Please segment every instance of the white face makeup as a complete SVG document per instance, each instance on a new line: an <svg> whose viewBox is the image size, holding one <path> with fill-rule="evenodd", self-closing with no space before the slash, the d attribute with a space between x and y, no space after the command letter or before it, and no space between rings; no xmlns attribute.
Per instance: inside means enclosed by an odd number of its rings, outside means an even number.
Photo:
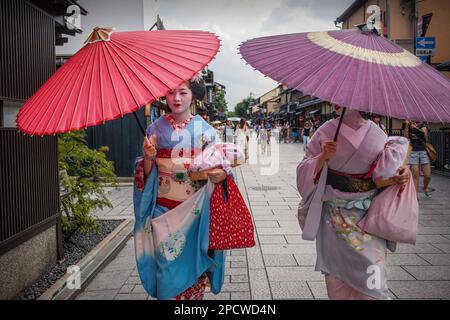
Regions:
<svg viewBox="0 0 450 320"><path fill-rule="evenodd" d="M170 109L172 113L176 114L180 114L186 112L190 108L192 101L192 92L190 88L186 82L182 84L182 85L175 89L170 91L166 96L167 102Z"/></svg>

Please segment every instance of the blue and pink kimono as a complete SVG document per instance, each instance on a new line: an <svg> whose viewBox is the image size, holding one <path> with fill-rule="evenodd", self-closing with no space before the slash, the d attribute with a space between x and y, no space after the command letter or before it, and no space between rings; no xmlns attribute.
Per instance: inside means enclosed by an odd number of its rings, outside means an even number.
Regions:
<svg viewBox="0 0 450 320"><path fill-rule="evenodd" d="M142 158L137 158L134 193L135 222L134 235L137 265L142 284L150 296L160 299L201 299L208 279L213 293L219 293L223 284L225 263L225 251L209 251L209 220L210 196L213 190L213 183L204 181L191 181L188 171L192 159L202 153L206 146L214 144L216 140L216 131L198 115L190 118L182 124L176 124L169 114L158 119L147 129L147 136L155 134L157 138L157 155L153 162L149 176L144 179Z"/></svg>

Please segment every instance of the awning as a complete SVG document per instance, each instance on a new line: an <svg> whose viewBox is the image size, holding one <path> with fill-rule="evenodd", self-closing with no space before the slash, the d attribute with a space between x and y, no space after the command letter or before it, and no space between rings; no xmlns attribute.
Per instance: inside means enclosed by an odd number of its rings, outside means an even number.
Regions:
<svg viewBox="0 0 450 320"><path fill-rule="evenodd" d="M322 112L322 110L320 109L315 110L308 113L310 114L321 114Z"/></svg>
<svg viewBox="0 0 450 320"><path fill-rule="evenodd" d="M323 102L323 100L318 98L316 99L315 99L305 102L301 104L296 107L296 111L298 111L307 107L310 106Z"/></svg>

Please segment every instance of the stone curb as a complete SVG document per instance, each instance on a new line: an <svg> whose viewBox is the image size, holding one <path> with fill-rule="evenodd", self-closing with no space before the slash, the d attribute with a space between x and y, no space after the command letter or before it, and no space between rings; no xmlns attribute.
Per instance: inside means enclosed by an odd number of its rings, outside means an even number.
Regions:
<svg viewBox="0 0 450 320"><path fill-rule="evenodd" d="M81 260L76 265L80 267L81 283L80 289L69 289L66 285L67 280L73 275L67 273L38 298L38 300L72 300L84 289L95 276L98 273L115 257L126 244L132 232L134 224L132 218L127 218Z"/></svg>

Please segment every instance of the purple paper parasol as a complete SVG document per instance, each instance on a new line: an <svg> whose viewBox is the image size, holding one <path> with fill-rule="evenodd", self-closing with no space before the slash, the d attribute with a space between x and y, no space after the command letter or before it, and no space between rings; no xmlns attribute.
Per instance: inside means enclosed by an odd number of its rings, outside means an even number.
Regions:
<svg viewBox="0 0 450 320"><path fill-rule="evenodd" d="M250 65L274 80L305 93L348 108L405 119L434 122L450 122L450 80L409 52L390 41L374 33L364 33L358 29L291 34L258 38L246 41L240 47L241 55Z"/></svg>

